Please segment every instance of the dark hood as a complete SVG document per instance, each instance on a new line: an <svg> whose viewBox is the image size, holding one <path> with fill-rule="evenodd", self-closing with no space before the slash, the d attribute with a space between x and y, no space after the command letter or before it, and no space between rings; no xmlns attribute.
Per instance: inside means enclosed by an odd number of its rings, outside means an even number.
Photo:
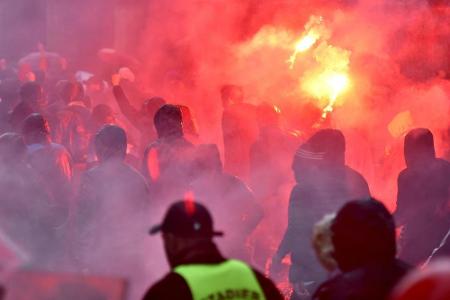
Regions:
<svg viewBox="0 0 450 300"><path fill-rule="evenodd" d="M404 143L404 151L405 161L408 168L426 165L432 160L435 159L435 155L434 140L433 135L430 130L423 128L418 128L412 130L406 135Z"/></svg>
<svg viewBox="0 0 450 300"><path fill-rule="evenodd" d="M347 202L339 211L331 227L334 250L334 256L340 269L344 272L371 265L381 265L392 262L395 258L396 248L395 223L392 216L382 203L372 198L368 199Z"/></svg>
<svg viewBox="0 0 450 300"><path fill-rule="evenodd" d="M325 129L319 131L306 141L297 151L295 155L292 167L298 181L298 175L303 174L311 167L327 168L334 167L344 167L345 163L345 138L341 131L333 129Z"/></svg>

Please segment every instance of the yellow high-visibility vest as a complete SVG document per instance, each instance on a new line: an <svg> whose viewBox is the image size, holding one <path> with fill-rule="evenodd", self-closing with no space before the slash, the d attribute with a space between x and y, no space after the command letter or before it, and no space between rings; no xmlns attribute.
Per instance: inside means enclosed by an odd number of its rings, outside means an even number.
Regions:
<svg viewBox="0 0 450 300"><path fill-rule="evenodd" d="M234 260L228 260L219 264L202 264L182 265L175 268L174 272L178 274L184 278L188 285L194 300L221 300L244 299L265 300L265 296L253 270L246 264L240 261Z"/></svg>

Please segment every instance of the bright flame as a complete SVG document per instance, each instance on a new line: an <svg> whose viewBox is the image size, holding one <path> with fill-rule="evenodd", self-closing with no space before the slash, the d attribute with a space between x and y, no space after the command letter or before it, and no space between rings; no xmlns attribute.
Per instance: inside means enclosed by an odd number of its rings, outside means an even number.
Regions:
<svg viewBox="0 0 450 300"><path fill-rule="evenodd" d="M323 24L323 18L319 16L319 17L315 16L311 16L309 22L305 26L305 32L301 38L295 43L295 49L294 51L288 60L289 66L292 70L296 61L297 55L300 53L305 52L313 47L320 38L325 38L328 34L327 30Z"/></svg>
<svg viewBox="0 0 450 300"><path fill-rule="evenodd" d="M311 33L308 33L307 35L302 38L297 42L295 46L295 50L288 60L288 62L290 65L290 69L293 69L294 66L296 61L297 55L302 52L306 52L308 50L316 43L319 38L319 36L315 34Z"/></svg>
<svg viewBox="0 0 450 300"><path fill-rule="evenodd" d="M340 94L346 90L349 84L349 78L347 74L341 73L334 74L330 74L326 80L325 84L326 88L330 93L329 102L327 106L323 109L322 118L326 118L327 114L333 111L335 102L336 102L337 98Z"/></svg>
<svg viewBox="0 0 450 300"><path fill-rule="evenodd" d="M295 63L298 54L314 47L312 55L315 63L315 66L306 70L301 78L301 87L303 91L319 101L319 103L323 108L322 118L326 118L328 113L332 112L339 96L349 88L351 81L348 73L350 60L350 51L328 44L329 32L324 25L321 17L312 16L305 28L306 31L303 36L298 42L294 52L289 59L290 67L292 69ZM320 42L316 47L313 46Z"/></svg>
<svg viewBox="0 0 450 300"><path fill-rule="evenodd" d="M290 30L281 27L267 26L263 27L253 38L239 47L237 52L239 56L246 57L250 57L254 54L259 55L279 55L275 50L291 51L291 54L287 60L289 67L292 71L292 76L299 76L300 82L301 92L314 98L323 110L322 116L325 120L329 112L333 111L335 104L340 104L342 94L351 87L351 80L349 75L350 51L335 46L328 43L331 36L331 31L326 25L322 17L312 15L304 27L304 31L298 39ZM300 58L304 62L300 65ZM297 62L299 66L295 68Z"/></svg>
<svg viewBox="0 0 450 300"><path fill-rule="evenodd" d="M302 38L296 45L296 52L303 52L311 48L316 42L319 37L312 34L308 34L308 35Z"/></svg>

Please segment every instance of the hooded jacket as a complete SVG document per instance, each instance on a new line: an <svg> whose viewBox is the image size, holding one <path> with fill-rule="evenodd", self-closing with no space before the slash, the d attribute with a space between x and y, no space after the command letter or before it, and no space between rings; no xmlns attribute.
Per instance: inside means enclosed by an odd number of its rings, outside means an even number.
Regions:
<svg viewBox="0 0 450 300"><path fill-rule="evenodd" d="M318 132L299 148L294 158L293 167L297 183L291 193L288 212L289 216L287 230L278 250L279 257L291 253L293 262L290 273L290 282L307 281L313 281L317 283L325 279L326 273L319 263L311 246L311 239L313 227L325 214L335 212L347 201L358 198L366 198L370 196L368 185L361 174L345 165L345 139L341 131L330 129L326 129Z"/></svg>
<svg viewBox="0 0 450 300"><path fill-rule="evenodd" d="M405 136L404 149L406 168L398 176L397 208L395 214L397 225L404 225L401 240L402 248L399 256L409 263L418 265L423 262L439 244L450 226L450 216L448 206L449 202L450 174L450 163L442 159L436 158L433 137L432 133L427 129L419 128L411 131Z"/></svg>

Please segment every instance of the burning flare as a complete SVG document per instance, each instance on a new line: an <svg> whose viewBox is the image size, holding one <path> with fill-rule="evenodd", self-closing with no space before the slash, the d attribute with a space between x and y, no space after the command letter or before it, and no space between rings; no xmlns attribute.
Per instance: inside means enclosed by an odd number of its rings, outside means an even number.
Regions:
<svg viewBox="0 0 450 300"><path fill-rule="evenodd" d="M327 40L331 37L329 32L323 23L322 17L312 16L309 21L305 26L305 32L300 40L296 43L294 52L291 56L288 61L290 69L294 67L298 54L311 49L317 45L313 50L312 54L315 64L312 68L305 70L301 79L301 89L306 93L319 101L319 103L323 108L322 118L325 119L328 113L332 112L335 104L339 96L347 90L350 85L349 69L350 57L350 51L328 44Z"/></svg>
<svg viewBox="0 0 450 300"><path fill-rule="evenodd" d="M277 50L281 50L284 56L286 51L292 51L286 62L288 64L294 78L298 77L300 80L300 92L314 98L319 106L323 109L322 118L325 119L329 113L333 111L334 107L342 99L342 95L351 85L351 80L349 75L350 51L334 46L328 42L331 36L331 31L325 24L323 17L312 15L304 27L304 31L297 40L296 36L289 30L281 27L265 26L253 36L253 38L239 47L237 53L238 56L248 58L252 61L260 61L261 58L256 59L253 58L263 54L265 58L271 55L278 55Z"/></svg>
<svg viewBox="0 0 450 300"><path fill-rule="evenodd" d="M325 26L323 24L323 19L320 15L319 17L315 16L311 16L309 21L305 26L305 32L299 40L295 44L295 49L290 57L287 62L289 63L290 69L293 69L296 61L297 55L300 53L305 52L313 47L319 39L324 37L328 37L329 33Z"/></svg>

